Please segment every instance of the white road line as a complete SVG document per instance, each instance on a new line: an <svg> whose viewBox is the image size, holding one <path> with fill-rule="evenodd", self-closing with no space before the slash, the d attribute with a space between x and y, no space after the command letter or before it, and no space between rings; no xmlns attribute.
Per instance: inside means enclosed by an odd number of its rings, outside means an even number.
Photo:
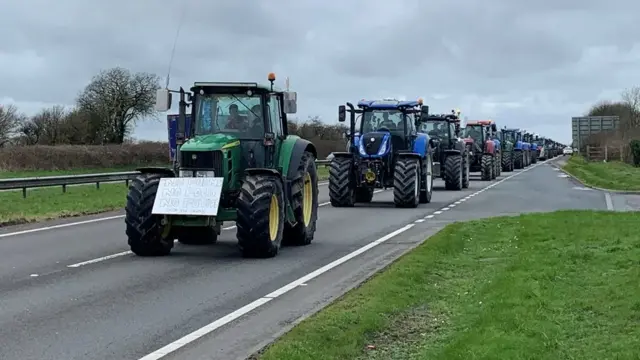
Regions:
<svg viewBox="0 0 640 360"><path fill-rule="evenodd" d="M441 211L435 211L434 214L437 215L444 213Z"/></svg>
<svg viewBox="0 0 640 360"><path fill-rule="evenodd" d="M113 216L95 219L88 220L77 222L63 224L32 229L14 232L2 234L0 234L0 238L19 235L26 234L43 231L56 229L74 226L93 223L122 218L124 218L124 215L116 215L118 216Z"/></svg>
<svg viewBox="0 0 640 360"><path fill-rule="evenodd" d="M613 205L611 196L609 192L604 192L605 200L607 208L609 211L613 211L614 210L614 206Z"/></svg>
<svg viewBox="0 0 640 360"><path fill-rule="evenodd" d="M157 360L210 333L250 312L264 305L270 301L300 286L338 266L367 251L412 228L415 224L409 224L405 226L334 261L306 275L239 309L234 311L219 319L147 355L138 360Z"/></svg>
<svg viewBox="0 0 640 360"><path fill-rule="evenodd" d="M440 210L445 211L447 211L451 209L449 207L445 207Z"/></svg>
<svg viewBox="0 0 640 360"><path fill-rule="evenodd" d="M420 223L425 221L425 219L419 219L414 221L417 223Z"/></svg>
<svg viewBox="0 0 640 360"><path fill-rule="evenodd" d="M430 214L432 215L428 215L423 218L425 219L429 219L434 217L436 215Z"/></svg>

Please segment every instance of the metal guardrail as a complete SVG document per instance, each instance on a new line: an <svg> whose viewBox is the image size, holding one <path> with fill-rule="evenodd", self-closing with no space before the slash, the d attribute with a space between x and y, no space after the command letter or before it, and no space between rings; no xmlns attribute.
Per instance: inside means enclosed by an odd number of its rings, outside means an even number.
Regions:
<svg viewBox="0 0 640 360"><path fill-rule="evenodd" d="M127 172L116 172L72 175L37 177L0 179L0 191L7 190L14 190L21 189L24 199L27 195L27 189L34 188L61 186L64 193L69 185L76 185L95 184L98 190L100 187L100 183L108 183L124 181L128 187L129 181L133 179L140 174L138 171L131 171ZM328 160L316 160L316 165L327 165L331 162Z"/></svg>

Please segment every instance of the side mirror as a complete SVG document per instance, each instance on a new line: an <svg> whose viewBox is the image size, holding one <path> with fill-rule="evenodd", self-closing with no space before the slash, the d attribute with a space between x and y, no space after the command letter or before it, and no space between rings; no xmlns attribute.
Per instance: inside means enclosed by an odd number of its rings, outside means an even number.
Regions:
<svg viewBox="0 0 640 360"><path fill-rule="evenodd" d="M172 99L172 95L169 91L168 89L161 89L157 90L155 106L155 110L158 111L163 112L168 111L171 107Z"/></svg>
<svg viewBox="0 0 640 360"><path fill-rule="evenodd" d="M284 92L283 94L284 104L283 102L284 113L287 114L296 114L297 112L297 93L295 92Z"/></svg>
<svg viewBox="0 0 640 360"><path fill-rule="evenodd" d="M496 132L497 130L497 125L494 123L492 123L491 127L492 131Z"/></svg>
<svg viewBox="0 0 640 360"><path fill-rule="evenodd" d="M429 106L427 105L423 105L421 108L420 119L426 119L428 117L429 113Z"/></svg>
<svg viewBox="0 0 640 360"><path fill-rule="evenodd" d="M339 112L338 121L341 122L345 122L346 118L346 106L344 105L340 105L339 108Z"/></svg>

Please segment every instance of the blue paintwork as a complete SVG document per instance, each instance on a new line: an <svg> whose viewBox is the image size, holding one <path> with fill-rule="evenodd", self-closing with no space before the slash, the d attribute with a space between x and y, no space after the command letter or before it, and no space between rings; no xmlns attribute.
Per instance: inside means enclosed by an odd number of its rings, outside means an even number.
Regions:
<svg viewBox="0 0 640 360"><path fill-rule="evenodd" d="M373 109L386 110L396 110L402 107L415 107L420 106L419 101L408 101L386 100L363 100L358 102L357 106L361 108Z"/></svg>
<svg viewBox="0 0 640 360"><path fill-rule="evenodd" d="M359 132L356 132L354 136L354 145L357 147L359 147L360 143L360 136Z"/></svg>
<svg viewBox="0 0 640 360"><path fill-rule="evenodd" d="M417 133L417 137L414 142L413 147L413 151L414 153L418 153L423 158L426 156L428 149L429 136L425 133Z"/></svg>
<svg viewBox="0 0 640 360"><path fill-rule="evenodd" d="M501 150L501 144L500 140L496 139L492 139L492 140L494 143L496 150Z"/></svg>
<svg viewBox="0 0 640 360"><path fill-rule="evenodd" d="M523 142L523 150L525 151L529 151L531 148L531 144L527 142Z"/></svg>
<svg viewBox="0 0 640 360"><path fill-rule="evenodd" d="M390 148L391 136L390 132L382 131L377 131L375 132L370 132L365 134L364 137L367 138L371 134L384 134L383 139L378 150L378 153L374 155L368 155L364 148L363 142L359 141L357 146L359 154L361 158L377 159L385 156L389 154Z"/></svg>

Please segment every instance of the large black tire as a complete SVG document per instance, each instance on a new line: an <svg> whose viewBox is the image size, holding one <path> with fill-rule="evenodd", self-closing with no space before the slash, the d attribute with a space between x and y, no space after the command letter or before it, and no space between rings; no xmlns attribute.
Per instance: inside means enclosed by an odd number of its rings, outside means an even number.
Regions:
<svg viewBox="0 0 640 360"><path fill-rule="evenodd" d="M496 177L500 176L502 167L501 168L502 154L500 153L496 153L496 158L494 159L495 169L495 173Z"/></svg>
<svg viewBox="0 0 640 360"><path fill-rule="evenodd" d="M285 219L285 203L283 187L279 178L272 175L258 174L256 175L247 175L243 181L237 201L237 219L236 224L238 245L244 257L268 258L276 256L282 244Z"/></svg>
<svg viewBox="0 0 640 360"><path fill-rule="evenodd" d="M125 209L126 213L125 217L126 233L131 251L138 256L164 256L169 254L174 245L174 240L171 228L161 224L163 216L152 214L153 206L160 180L163 176L160 174L144 174L135 178L129 187Z"/></svg>
<svg viewBox="0 0 640 360"><path fill-rule="evenodd" d="M524 167L524 152L522 151L515 151L514 154L514 168L517 169L523 169Z"/></svg>
<svg viewBox="0 0 640 360"><path fill-rule="evenodd" d="M372 201L374 193L374 189L373 188L365 187L359 187L354 190L356 191L355 192L356 202L361 203L369 203Z"/></svg>
<svg viewBox="0 0 640 360"><path fill-rule="evenodd" d="M469 188L470 184L470 159L468 153L469 152L465 152L462 157L462 188L464 189Z"/></svg>
<svg viewBox="0 0 640 360"><path fill-rule="evenodd" d="M291 198L290 200L296 223L293 227L285 223L284 234L284 245L307 245L311 243L315 235L318 212L318 203L319 197L317 168L313 154L305 151L302 156L297 175L297 180L293 182L291 190ZM310 204L305 204L305 193L308 200L310 197Z"/></svg>
<svg viewBox="0 0 640 360"><path fill-rule="evenodd" d="M494 168L493 163L493 157L490 155L486 154L481 156L481 180L488 181L492 179L493 177Z"/></svg>
<svg viewBox="0 0 640 360"><path fill-rule="evenodd" d="M444 167L445 183L445 190L461 190L463 187L463 176L462 155L448 155L445 159Z"/></svg>
<svg viewBox="0 0 640 360"><path fill-rule="evenodd" d="M420 163L419 159L413 158L401 158L396 161L394 169L394 203L396 207L409 208L414 208L419 205L421 176L420 173Z"/></svg>
<svg viewBox="0 0 640 360"><path fill-rule="evenodd" d="M190 245L207 245L216 243L218 235L215 229L211 227L184 227L177 231L176 233L178 240L181 244Z"/></svg>
<svg viewBox="0 0 640 360"><path fill-rule="evenodd" d="M506 152L502 154L501 162L501 166L503 172L509 172L513 171L513 152Z"/></svg>
<svg viewBox="0 0 640 360"><path fill-rule="evenodd" d="M334 158L331 162L329 168L329 185L328 183L330 203L334 207L353 207L356 201L355 187L351 180L352 172L351 173L352 161L348 158Z"/></svg>
<svg viewBox="0 0 640 360"><path fill-rule="evenodd" d="M537 150L531 152L532 156L531 157L531 162L532 164L536 164L537 162Z"/></svg>
<svg viewBox="0 0 640 360"><path fill-rule="evenodd" d="M426 158L422 162L421 178L422 183L420 191L419 202L422 204L430 203L431 201L433 189L433 163L431 155L428 154Z"/></svg>

